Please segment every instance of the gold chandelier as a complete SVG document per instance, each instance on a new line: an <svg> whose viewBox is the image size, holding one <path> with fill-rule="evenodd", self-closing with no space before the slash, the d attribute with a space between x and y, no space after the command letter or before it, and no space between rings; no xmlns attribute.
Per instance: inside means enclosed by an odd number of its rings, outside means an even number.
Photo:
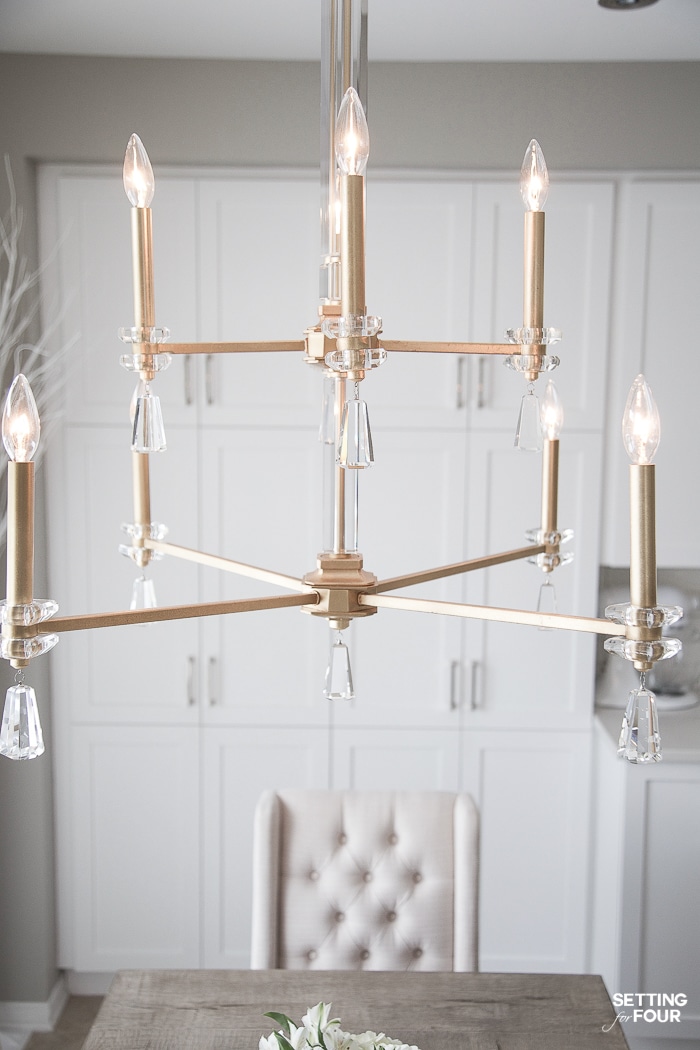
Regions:
<svg viewBox="0 0 700 1050"><path fill-rule="evenodd" d="M34 598L34 457L41 426L27 378L19 374L11 385L2 419L2 436L8 455L7 597L2 604L1 655L17 670L15 684L8 689L0 732L0 753L14 759L32 759L44 751L35 693L24 681L24 670L33 658L52 649L61 632L292 607L327 620L334 633L323 695L331 699L353 697L349 655L341 633L353 620L389 608L608 635L604 648L631 662L640 673L640 686L630 692L617 752L632 762L655 762L662 758L654 695L646 687L645 672L680 650L680 641L662 636L663 628L681 618L681 608L658 606L656 584L654 457L660 434L659 415L643 375L635 378L623 416L623 441L630 458L630 603L607 607L604 620L557 613L551 574L573 556L560 549L573 535L558 525L559 437L563 421L562 405L550 378L541 404L534 391L534 382L560 364L548 349L561 338L558 330L544 326L545 203L550 182L540 144L531 140L522 166L520 187L524 205L523 326L507 331L508 344L380 341L381 319L367 314L365 291L365 170L369 153L369 133L361 99L367 26L356 0L323 0L321 200L321 294L318 323L306 331L302 340L279 343L167 343L169 331L156 325L153 274L152 201L155 187L152 168L139 137L131 135L124 163L124 185L131 207L134 325L119 332L129 349L120 363L139 378L132 405L133 522L125 527L129 541L119 549L140 568L130 610L58 618L56 601ZM360 398L360 383L391 354L414 353L498 355L527 382L515 437L520 448L542 450L541 515L523 547L381 580L365 569L358 544L357 496L360 474L374 459L367 403ZM166 542L166 527L151 519L150 456L166 447L160 400L150 387L175 354L261 353L270 351L296 353L325 376L321 435L327 450L323 548L314 570L299 578ZM533 561L545 575L537 610L499 608L404 597L396 593L410 586L522 559ZM166 554L275 585L291 594L157 608L148 563Z"/></svg>

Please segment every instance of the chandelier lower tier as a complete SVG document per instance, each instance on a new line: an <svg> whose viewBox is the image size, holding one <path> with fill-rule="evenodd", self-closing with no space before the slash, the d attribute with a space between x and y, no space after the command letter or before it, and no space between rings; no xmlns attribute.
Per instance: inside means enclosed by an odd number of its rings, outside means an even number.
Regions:
<svg viewBox="0 0 700 1050"><path fill-rule="evenodd" d="M133 522L123 527L128 540L120 549L139 569L130 610L58 618L56 602L33 597L34 456L41 427L29 383L20 375L12 383L3 414L3 441L10 457L8 489L7 596L1 607L2 631L1 654L18 673L8 692L0 732L0 753L16 760L37 757L44 749L34 689L24 683L24 671L33 658L52 649L62 632L293 607L326 620L334 633L324 692L330 700L354 696L348 652L341 635L353 619L370 616L385 608L607 635L605 649L631 662L640 674L640 686L629 694L617 753L636 763L659 761L661 754L654 695L646 687L645 675L657 662L678 653L681 643L662 632L682 615L682 609L658 606L656 585L654 455L660 434L658 412L643 375L634 380L623 418L623 439L630 458L630 603L607 608L603 619L557 613L551 575L573 556L561 549L573 536L558 524L559 439L564 413L551 378L540 404L534 384L560 364L549 348L560 340L560 332L544 326L545 203L550 182L542 151L533 138L525 154L520 185L524 206L523 325L507 331L507 344L380 341L382 319L367 314L365 295L365 173L370 139L361 99L365 28L356 0L324 0L324 44L322 64L321 295L318 320L300 340L281 343L169 343L169 331L155 324L151 204L155 187L151 165L139 137L131 135L124 163L124 184L131 206L134 325L119 332L128 349L120 363L139 378L132 403ZM360 397L360 383L391 354L409 353L499 355L527 384L520 408L515 443L523 450L542 451L541 520L525 533L526 546L382 580L366 569L359 549L357 499L360 475L374 460L368 407ZM152 519L150 491L151 456L167 447L160 401L151 388L174 355L296 352L325 377L321 435L326 451L323 549L315 568L299 578L166 542L167 527ZM496 608L401 596L403 588L519 560L533 561L544 576L537 610ZM249 599L157 608L152 582L146 574L150 562L167 555L254 579L292 593Z"/></svg>

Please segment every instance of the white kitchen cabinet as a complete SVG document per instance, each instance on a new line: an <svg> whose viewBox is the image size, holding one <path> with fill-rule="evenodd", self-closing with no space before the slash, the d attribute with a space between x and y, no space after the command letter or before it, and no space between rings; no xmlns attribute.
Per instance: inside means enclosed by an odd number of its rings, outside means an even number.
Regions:
<svg viewBox="0 0 700 1050"><path fill-rule="evenodd" d="M191 728L142 726L134 727L73 726L69 754L62 754L62 762L68 765L70 820L58 824L62 834L70 836L71 864L59 897L61 932L58 965L77 971L103 973L130 966L187 968L199 966L199 815L200 811L197 731Z"/></svg>
<svg viewBox="0 0 700 1050"><path fill-rule="evenodd" d="M324 788L328 786L330 757L328 728L291 728L280 726L225 728L211 726L203 730L201 743L203 806L200 825L203 838L203 949L200 965L215 968L245 968L249 966L252 869L253 820L256 802L264 790L293 786L301 788Z"/></svg>
<svg viewBox="0 0 700 1050"><path fill-rule="evenodd" d="M333 733L331 779L333 789L362 790L398 790L457 791L459 787L460 742L458 733L448 729L433 730L396 728L374 729L369 733L361 729L341 727Z"/></svg>
<svg viewBox="0 0 700 1050"><path fill-rule="evenodd" d="M661 421L661 439L656 461L657 563L664 567L698 567L700 560L693 524L700 518L700 491L694 481L696 466L696 446L693 420L697 417L697 392L700 387L700 362L694 344L697 292L700 282L700 180L639 179L623 184L620 197L620 248L615 277L616 291L611 340L608 432L611 436L606 467L603 563L623 566L629 563L628 457L623 449L620 428L627 395L635 376L642 371L650 384L659 409Z"/></svg>
<svg viewBox="0 0 700 1050"><path fill-rule="evenodd" d="M684 994L687 998L679 1023L643 1018L622 1024L632 1050L667 1050L676 1040L697 1042L700 1038L700 900L697 873L700 863L700 842L696 833L700 816L700 732L696 711L664 711L660 716L663 763L635 767L616 756L622 711L599 711L595 726L595 819L591 970L602 974L610 994ZM634 1011L621 1007L631 1017Z"/></svg>
<svg viewBox="0 0 700 1050"><path fill-rule="evenodd" d="M464 733L462 787L473 796L480 810L479 967L485 971L516 972L586 972L588 830L590 817L590 731L579 732L482 730Z"/></svg>

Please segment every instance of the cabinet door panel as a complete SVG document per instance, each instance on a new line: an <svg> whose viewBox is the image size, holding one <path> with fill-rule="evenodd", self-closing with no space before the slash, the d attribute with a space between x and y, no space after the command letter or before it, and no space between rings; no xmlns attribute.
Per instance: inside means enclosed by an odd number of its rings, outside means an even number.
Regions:
<svg viewBox="0 0 700 1050"><path fill-rule="evenodd" d="M375 436L376 464L359 478L360 542L365 568L383 579L459 561L463 555L463 517L465 474L465 435L452 431L403 431L378 431ZM400 708L402 725L456 726L460 717L454 666L460 658L459 622L451 618L382 608L376 615L355 622L349 631L356 700L336 704L335 716L339 724L394 725L397 712ZM461 587L458 576L395 592L402 595L457 601Z"/></svg>
<svg viewBox="0 0 700 1050"><path fill-rule="evenodd" d="M64 482L51 476L54 531L51 536L51 591L60 601L61 615L128 609L134 579L140 574L134 562L118 554L118 545L128 541L119 524L133 519L131 500L131 457L127 427L121 430L74 427L66 429L63 462L50 461L62 470ZM96 721L191 721L196 719L194 686L189 681L196 671L191 662L197 655L197 621L174 622L65 633L51 657L63 698L74 719ZM195 457L190 431L169 428L167 453L151 456L152 512L155 519L170 525L172 541L188 546L197 546ZM167 557L146 571L154 581L159 605L174 605L198 600L196 566Z"/></svg>
<svg viewBox="0 0 700 1050"><path fill-rule="evenodd" d="M204 730L204 798L203 825L205 865L204 872L204 966L216 968L247 968L250 962L252 878L253 817L258 798L264 790L289 787L328 788L328 730L271 727L266 729L232 729L208 728Z"/></svg>
<svg viewBox="0 0 700 1050"><path fill-rule="evenodd" d="M195 967L199 965L199 908L198 817L199 807L197 730L133 726L128 728L73 727L72 772L74 827L72 847L73 906L75 935L74 956L67 965L78 971L108 972L127 967Z"/></svg>
<svg viewBox="0 0 700 1050"><path fill-rule="evenodd" d="M368 731L340 728L334 732L333 741L332 786L336 789L369 790L397 790L454 791L458 790L459 736L452 730L376 729Z"/></svg>
<svg viewBox="0 0 700 1050"><path fill-rule="evenodd" d="M315 568L321 529L321 447L312 431L261 428L253 430L209 431L203 437L203 482L210 508L204 522L204 549L243 562L299 577ZM217 660L218 693L205 706L208 721L264 724L325 723L329 712L322 694L329 633L325 622L293 608L232 615L204 624L206 657ZM232 574L207 569L202 581L207 601L288 593L273 584L261 583Z"/></svg>
<svg viewBox="0 0 700 1050"><path fill-rule="evenodd" d="M302 341L305 329L317 321L319 248L318 185L317 178L267 177L254 179L234 177L226 180L201 180L200 186L199 236L201 264L199 286L202 338L212 341ZM315 423L321 400L314 377L316 369L304 364L301 352L221 355L212 359L206 418L212 424L246 423L301 424Z"/></svg>
<svg viewBox="0 0 700 1050"><path fill-rule="evenodd" d="M585 972L590 766L590 733L480 732L464 733L464 787L478 802L480 810L479 970L515 972Z"/></svg>
<svg viewBox="0 0 700 1050"><path fill-rule="evenodd" d="M369 313L382 316L384 337L389 340L436 341L466 341L468 337L469 281L469 246L471 238L471 186L467 183L401 180L372 177L367 186L367 296ZM466 414L464 360L453 355L396 353L362 385L376 424L404 426L409 419L412 426L463 427Z"/></svg>
<svg viewBox="0 0 700 1050"><path fill-rule="evenodd" d="M129 403L138 378L120 367L119 358L131 348L118 340L117 329L134 325L129 203L125 197L118 163L113 174L79 174L74 168L66 172L49 169L42 177L42 220L52 232L53 244L44 233L43 255L47 262L46 301L58 300L60 321L54 343L76 343L71 351L65 389L66 416L71 422L114 423L128 422ZM196 338L195 181L159 175L153 206L153 237L156 325L170 328L173 340L188 341ZM160 395L166 414L166 423L194 420L195 406L185 403L184 360L175 356L168 370L158 375L153 391Z"/></svg>
<svg viewBox="0 0 700 1050"><path fill-rule="evenodd" d="M588 724L592 702L592 684L594 669L594 636L561 630L544 631L531 627L489 622L465 621L466 665L475 668L476 689L469 723L515 725L551 725L552 718L566 718L566 727ZM504 551L525 546L525 529L540 525L541 456L514 450L511 435L474 436L471 451L472 502L468 528L468 556ZM574 550L574 563L558 568L552 575L560 612L595 617L597 601L598 554L597 527L599 505L598 478L602 442L596 435L570 435L562 438L560 456L559 527L574 529L574 540L561 551ZM466 601L475 605L535 610L545 574L527 561L517 561L464 576Z"/></svg>
<svg viewBox="0 0 700 1050"><path fill-rule="evenodd" d="M612 183L558 183L552 187L546 209L545 290L544 324L563 330L563 342L551 348L550 353L560 356L562 363L553 376L565 406L567 427L592 430L602 428L604 418L608 311L612 241L614 187ZM477 184L475 214L473 340L504 342L506 328L521 328L523 315L523 208L517 189L510 183ZM524 391L524 380L503 366L501 358L481 362L480 403L472 418L474 427L514 427L518 413L511 407ZM538 384L543 392L543 379Z"/></svg>
<svg viewBox="0 0 700 1050"><path fill-rule="evenodd" d="M649 181L623 186L621 205L620 261L616 271L616 290L612 340L609 431L613 438L606 466L605 524L603 557L606 564L626 565L629 561L628 459L618 435L628 391L639 371L647 377L658 405L661 421L661 441L656 457L657 563L668 568L700 565L694 526L700 516L698 486L691 481L695 471L694 421L697 416L697 392L700 387L700 362L692 340L696 322L697 289L700 285L700 182Z"/></svg>

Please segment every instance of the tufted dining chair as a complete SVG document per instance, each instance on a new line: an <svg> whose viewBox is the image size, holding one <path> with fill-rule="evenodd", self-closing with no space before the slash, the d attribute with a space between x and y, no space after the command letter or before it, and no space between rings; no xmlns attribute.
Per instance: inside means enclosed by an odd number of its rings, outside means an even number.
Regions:
<svg viewBox="0 0 700 1050"><path fill-rule="evenodd" d="M478 814L470 795L441 792L409 792L284 790L264 792L255 812L251 968L475 971L477 967Z"/></svg>

